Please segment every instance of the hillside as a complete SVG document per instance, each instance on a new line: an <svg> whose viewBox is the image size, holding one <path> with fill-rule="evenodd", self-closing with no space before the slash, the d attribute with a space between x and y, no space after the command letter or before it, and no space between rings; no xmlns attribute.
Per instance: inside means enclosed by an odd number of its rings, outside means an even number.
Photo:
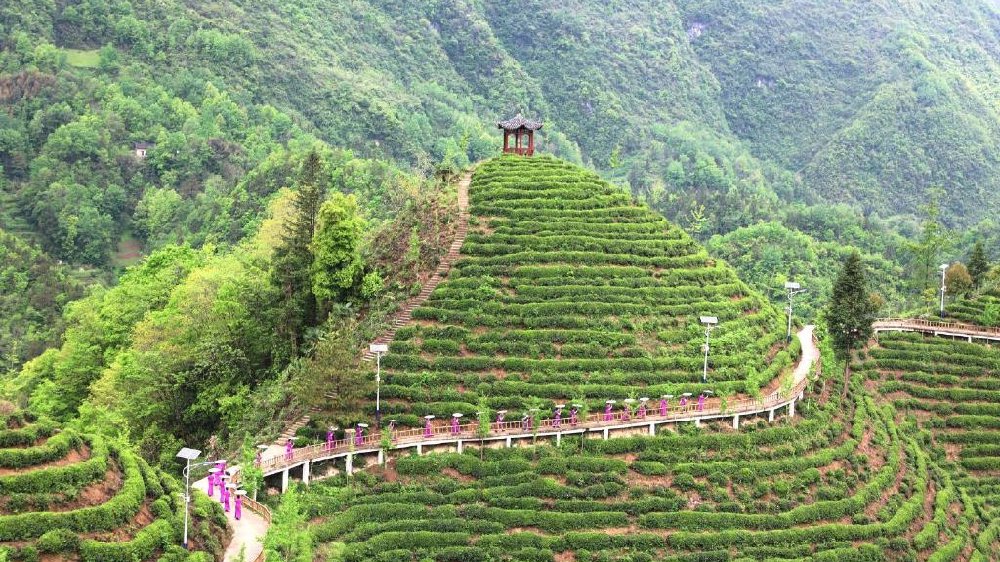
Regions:
<svg viewBox="0 0 1000 562"><path fill-rule="evenodd" d="M703 330L698 316L719 316L720 325L713 333L708 385L722 396L745 392L777 377L794 360L783 346L785 317L739 280L730 267L709 257L689 236L592 173L555 159L503 157L480 164L472 178L470 232L462 248L462 257L424 305L413 311L414 324L399 330L382 365L387 372L382 393L388 415L415 426L424 414L447 416L454 412L473 412L483 400L492 408L521 412L538 399L545 410L557 402L582 401L594 411L608 399L701 391Z"/></svg>
<svg viewBox="0 0 1000 562"><path fill-rule="evenodd" d="M2 403L3 411L0 417L0 557L13 560L64 560L129 562L151 560L199 561L212 560L226 540L225 519L220 506L203 495L196 495L192 508L196 517L191 534L194 553L187 554L180 546L183 529L183 491L174 479L153 468L126 447L104 436L79 432L11 408L9 403Z"/></svg>
<svg viewBox="0 0 1000 562"><path fill-rule="evenodd" d="M319 517L309 529L321 555L347 561L417 556L440 560L765 560L912 560L946 546L935 533L962 533L956 513L967 522L972 505L950 511L954 488L940 484L927 455L863 389L859 376L846 383L828 355L823 361L830 374L810 384L796 418L781 417L772 425L763 417L748 417L737 433L729 423L677 424L659 430L655 437L622 437L604 441L563 436L561 447L527 441L513 448L401 457L387 470L346 483L342 477L314 485L302 498L305 518ZM937 502L947 506L932 518L923 511Z"/></svg>
<svg viewBox="0 0 1000 562"><path fill-rule="evenodd" d="M935 502L933 524L914 539L920 543L937 545L953 557L976 549L993 553L1000 536L1000 502L997 493L1000 476L1000 395L997 374L1000 356L995 349L982 345L914 335L882 334L858 368L876 381L870 384L891 402L899 414L921 430L921 441L932 453L940 471L939 482L946 486ZM941 529L944 523L961 504L960 528L952 530Z"/></svg>
<svg viewBox="0 0 1000 562"><path fill-rule="evenodd" d="M339 190L357 193L366 213L384 220L398 212L394 177L449 172L497 153L499 141L491 122L518 109L547 121L539 148L574 162L589 163L605 177L627 183L635 194L700 240L777 220L809 247L850 242L896 281L886 297L893 306L908 300L894 267L913 262L906 249L931 188L941 188L942 222L966 230L951 254L962 256L974 239L1000 236L987 210L998 205L997 91L990 77L997 71L998 17L994 6L979 0L929 7L788 0L763 8L749 2L647 0L627 6L580 0L569 10L550 0L515 0L500 7L463 0L393 3L366 1L334 6L313 2L163 2L78 0L34 5L15 3L0 7L0 150L0 226L63 263L114 272L169 244L232 245L253 234L270 200L294 173L289 163L317 139L374 163L337 178ZM734 261L734 266L754 288L769 296L771 280ZM830 262L814 271L817 290L829 284ZM731 255L741 247L722 238L718 255ZM136 143L150 144L148 158L135 155ZM33 305L19 301L13 314L25 316ZM829 262L836 252L820 251L819 259ZM36 338L26 337L20 348L34 347Z"/></svg>
<svg viewBox="0 0 1000 562"><path fill-rule="evenodd" d="M646 560L948 560L956 557L983 562L997 553L996 459L989 405L995 359L987 347L909 336L882 335L865 360L846 373L822 333L823 357L793 416L782 408L773 421L766 415L741 416L739 428L725 420L664 424L654 435L582 438L567 432L559 441L524 439L504 448L480 447L469 437L464 453L437 452L407 455L349 479L339 469L281 504L313 522L308 529L316 555L342 561L423 557L439 560ZM556 403L580 403L585 411L600 411L606 399L713 389L723 397L755 386L780 384L788 351L766 361L782 334L781 315L736 279L725 264L705 261L706 256L688 236L582 169L550 158L502 157L478 166L471 185L472 225L459 262L425 305L413 311L414 325L400 329L383 363L385 415L404 425L421 426L424 413L446 418L453 411L489 420L502 408L508 419L550 417ZM719 315L708 386L699 382L700 313ZM347 427L360 420L333 418ZM930 410L942 418L912 412ZM354 470L365 465L359 454Z"/></svg>

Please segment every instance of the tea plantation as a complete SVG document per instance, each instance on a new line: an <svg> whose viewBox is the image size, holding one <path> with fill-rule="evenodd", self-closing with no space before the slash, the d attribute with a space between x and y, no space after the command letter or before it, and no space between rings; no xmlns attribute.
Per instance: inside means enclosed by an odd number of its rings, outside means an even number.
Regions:
<svg viewBox="0 0 1000 562"><path fill-rule="evenodd" d="M881 335L878 345L870 349L863 366L870 377L878 381L878 388L904 416L918 423L923 432L919 437L942 469L941 481L954 489L950 502L960 502L966 506L961 531L950 537L949 547L956 560L959 554L967 554L974 548L987 553L993 544L993 560L997 559L996 544L1000 535L1000 376L1000 351L993 347L944 339L924 338L918 335ZM937 502L949 518L947 502Z"/></svg>
<svg viewBox="0 0 1000 562"><path fill-rule="evenodd" d="M537 561L542 562L792 560L997 560L1000 552L996 536L1000 493L1000 422L991 405L1000 355L981 346L890 336L848 375L823 340L822 361L791 418L784 409L772 423L766 415L744 419L737 431L726 421L660 427L656 435L593 439L563 436L560 443L523 441L506 448L400 457L387 467L315 483L301 499L318 558L349 561ZM784 346L784 316L738 280L725 264L711 260L688 236L586 171L547 158L500 158L483 164L474 175L471 192L474 226L462 250L465 256L401 331L384 360L383 406L393 418L414 426L422 415L504 409L549 408L556 402L581 402L593 411L609 399L703 391L700 315L718 315L721 327L714 331L708 387L725 397L780 386L799 349ZM883 354L899 353L899 379L883 383L895 404L878 394ZM928 402L923 394L946 382L962 388ZM926 364L916 357L929 351L941 370L910 376ZM906 414L920 408L937 408L943 422ZM960 348L962 367L949 367L948 356ZM946 441L945 453L933 444Z"/></svg>
<svg viewBox="0 0 1000 562"><path fill-rule="evenodd" d="M564 438L562 447L538 446L486 451L482 461L478 452L401 458L384 478L358 474L350 487L342 480L316 485L307 497L312 515L321 518L312 528L314 538L349 561L374 560L578 560L820 560L945 559L935 553L952 548L951 535L961 536L976 508L946 474L935 468L917 441L895 422L893 408L879 405L865 391L858 376L846 385L839 372L814 381L801 408L802 417L769 425L763 418L748 422L736 433L725 423L683 427L654 436L581 441Z"/></svg>
<svg viewBox="0 0 1000 562"><path fill-rule="evenodd" d="M412 312L415 322L399 331L383 364L385 375L382 393L384 411L404 425L419 425L422 415L450 416L454 411L471 415L484 403L491 409L508 409L515 415L532 405L546 409L557 403L583 403L592 411L609 399L701 392L703 327L698 323L701 315L718 316L720 324L713 334L707 387L722 396L756 390L791 365L798 348L784 349L784 315L739 280L730 267L709 257L687 234L590 172L555 159L503 157L486 162L474 174L471 187L472 223L460 259L426 304Z"/></svg>
<svg viewBox="0 0 1000 562"><path fill-rule="evenodd" d="M0 414L0 486L0 559L31 561L44 560L75 560L101 562L133 562L147 560L178 561L211 561L225 543L225 519L218 505L202 495L196 497L192 511L201 523L192 527L191 536L196 553L189 554L181 548L183 491L173 479L152 468L135 453L101 436L78 433L43 418L36 418L20 410Z"/></svg>

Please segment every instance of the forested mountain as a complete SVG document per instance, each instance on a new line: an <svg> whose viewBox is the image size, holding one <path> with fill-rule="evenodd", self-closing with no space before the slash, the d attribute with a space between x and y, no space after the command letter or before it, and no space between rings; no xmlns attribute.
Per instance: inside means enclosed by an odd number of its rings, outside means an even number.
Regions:
<svg viewBox="0 0 1000 562"><path fill-rule="evenodd" d="M668 0L629 2L514 0L500 4L470 0L383 2L113 0L33 1L0 4L0 226L9 260L3 270L3 365L12 372L52 342L116 289L95 289L83 306L62 310L97 278L111 286L122 269L161 249L198 256L200 268L233 258L253 276L273 273L275 263L242 259L283 187L299 188L304 155L318 147L324 161L323 185L331 192L353 193L364 230L365 275L380 272L403 295L419 277L417 266L400 276L400 264L432 263L445 230L440 185L427 181L497 153L500 141L492 122L518 110L546 121L538 147L620 182L732 264L754 287L770 296L788 277L802 278L820 299L831 283L835 262L856 247L877 274L883 298L893 307L915 306L930 284L930 264L964 258L973 241L1000 238L998 169L1000 20L996 3L982 1L853 3L788 0L774 3ZM250 362L271 376L298 352L298 340L271 349ZM286 315L291 304L275 305L277 284L260 297ZM310 323L349 299L337 294ZM126 332L149 319L128 318ZM75 407L85 396L50 408ZM110 367L113 357L101 357L99 369Z"/></svg>

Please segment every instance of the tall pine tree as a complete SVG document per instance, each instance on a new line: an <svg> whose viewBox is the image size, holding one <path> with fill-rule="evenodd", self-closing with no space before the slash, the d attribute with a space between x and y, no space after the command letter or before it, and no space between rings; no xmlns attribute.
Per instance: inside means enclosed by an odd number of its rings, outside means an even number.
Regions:
<svg viewBox="0 0 1000 562"><path fill-rule="evenodd" d="M301 336L306 328L315 325L317 305L312 286L312 272L313 256L311 245L315 230L318 211L323 201L328 182L323 177L324 163L315 148L306 157L301 170L293 206L293 212L284 225L282 240L273 257L271 274L272 280L280 290L282 302L278 308L281 319L280 329L289 342L293 356L298 353Z"/></svg>
<svg viewBox="0 0 1000 562"><path fill-rule="evenodd" d="M980 286L986 274L990 268L990 264L986 254L984 245L981 241L977 241L974 246L970 255L967 268L969 273L972 278L973 286L977 288Z"/></svg>
<svg viewBox="0 0 1000 562"><path fill-rule="evenodd" d="M855 251L847 259L833 287L833 294L827 312L828 329L833 339L836 350L845 357L853 349L870 338L872 333L872 325L876 317L878 306L869 291L865 270L859 254Z"/></svg>

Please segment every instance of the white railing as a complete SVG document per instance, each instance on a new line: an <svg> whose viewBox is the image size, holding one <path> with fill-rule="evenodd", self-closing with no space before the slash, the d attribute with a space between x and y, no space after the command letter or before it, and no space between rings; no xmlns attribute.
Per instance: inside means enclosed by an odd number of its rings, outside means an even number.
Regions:
<svg viewBox="0 0 1000 562"><path fill-rule="evenodd" d="M919 331L950 331L975 337L979 336L1000 337L1000 327L988 327L965 323L939 321L922 319L880 318L874 322L873 327L876 331L891 329L907 329Z"/></svg>

